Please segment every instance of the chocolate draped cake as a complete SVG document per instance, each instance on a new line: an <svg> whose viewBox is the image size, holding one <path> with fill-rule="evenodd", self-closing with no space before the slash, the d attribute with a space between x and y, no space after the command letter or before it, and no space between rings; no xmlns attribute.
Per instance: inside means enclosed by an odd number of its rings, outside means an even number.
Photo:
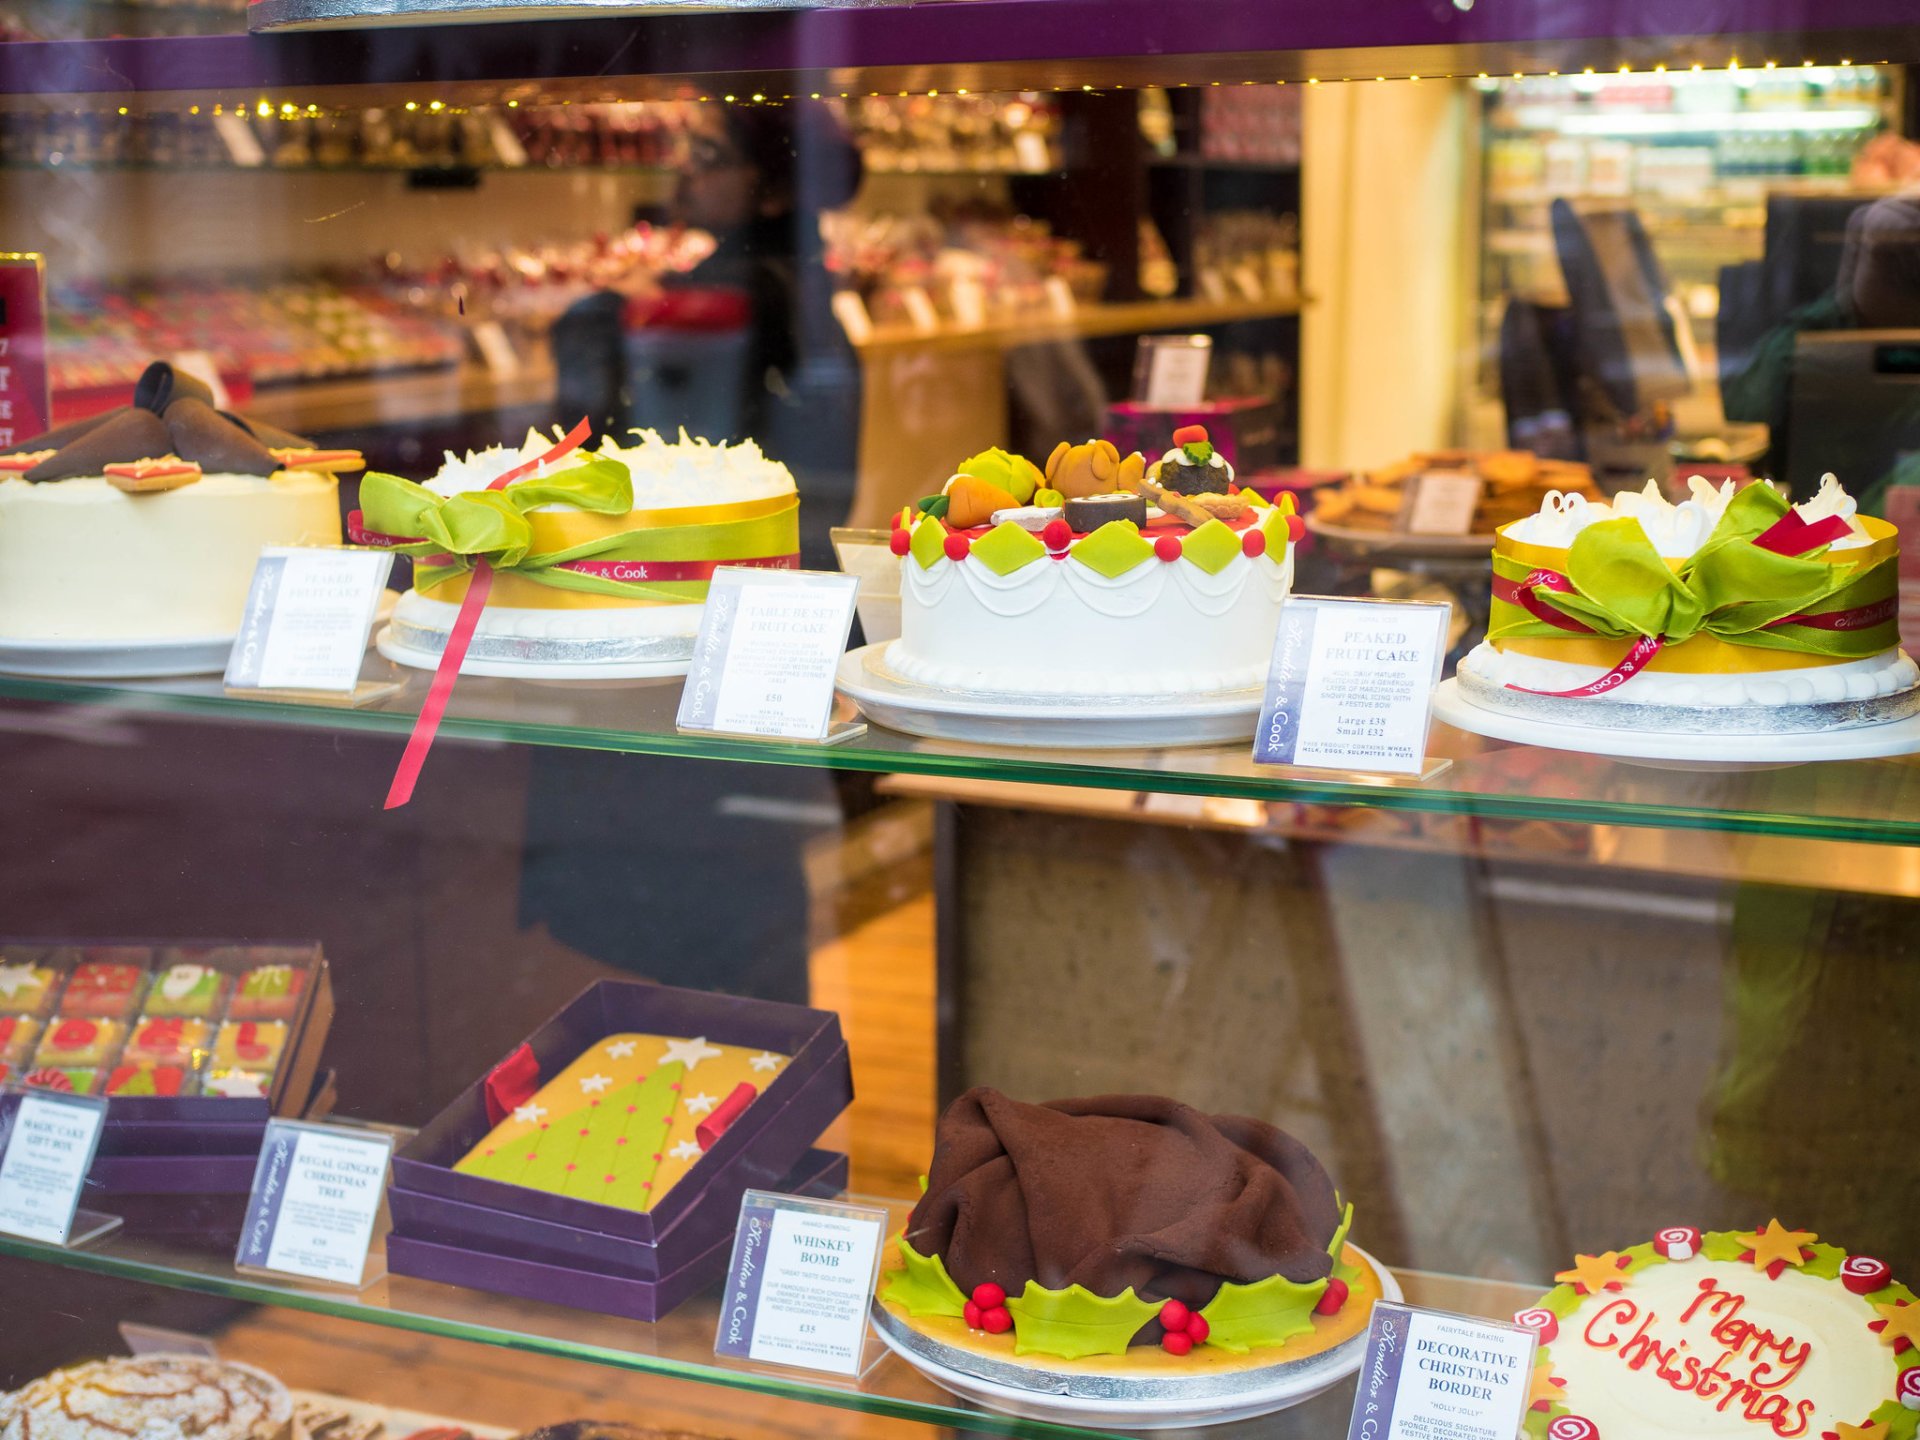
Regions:
<svg viewBox="0 0 1920 1440"><path fill-rule="evenodd" d="M1343 1222L1331 1179L1305 1145L1269 1124L1242 1117L1209 1115L1163 1096L1106 1096L1028 1105L979 1087L957 1099L940 1119L927 1189L912 1213L904 1238L922 1256L938 1255L962 1293L990 1284L1017 1295L1030 1279L1051 1291L1077 1285L1106 1298L1131 1289L1146 1302L1176 1299L1196 1309L1212 1301L1223 1282L1249 1285L1277 1276L1303 1286L1330 1278L1334 1264L1328 1250Z"/></svg>

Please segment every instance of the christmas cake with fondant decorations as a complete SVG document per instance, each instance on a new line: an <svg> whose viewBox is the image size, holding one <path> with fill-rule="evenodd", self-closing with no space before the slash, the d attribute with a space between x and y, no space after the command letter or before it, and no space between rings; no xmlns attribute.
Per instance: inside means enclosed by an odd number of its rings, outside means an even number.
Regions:
<svg viewBox="0 0 1920 1440"><path fill-rule="evenodd" d="M756 1048L710 1043L706 1040L624 1032L599 1041L513 1110L453 1167L457 1172L639 1212L652 1209L785 1067L791 1057Z"/></svg>
<svg viewBox="0 0 1920 1440"><path fill-rule="evenodd" d="M269 425L218 410L206 386L158 361L143 374L131 404L49 432L0 457L0 641L94 645L227 637L237 630L261 547L340 543L336 471L356 463L352 452L310 452L309 442Z"/></svg>
<svg viewBox="0 0 1920 1440"><path fill-rule="evenodd" d="M1316 1158L1301 1142L1268 1124L1244 1117L1209 1115L1162 1096L1107 1096L1027 1105L984 1087L960 1096L940 1118L926 1189L884 1261L879 1303L890 1321L941 1347L945 1363L1073 1376L1112 1375L1172 1379L1261 1370L1324 1354L1362 1335L1384 1282L1369 1259L1346 1242L1353 1214Z"/></svg>
<svg viewBox="0 0 1920 1440"><path fill-rule="evenodd" d="M1796 1440L1913 1440L1920 1419L1920 1303L1884 1262L1821 1242L1815 1233L1788 1229L1776 1219L1752 1231L1708 1232L1676 1226L1626 1250L1579 1256L1537 1306L1514 1317L1541 1337L1526 1432L1538 1440Z"/></svg>
<svg viewBox="0 0 1920 1440"><path fill-rule="evenodd" d="M378 473L367 475L349 528L356 543L385 546L415 557L414 584L394 610L388 653L407 663L432 665L444 649L480 561L491 569L490 585L467 656L473 661L534 665L684 665L690 661L712 573L718 565L799 568L798 495L792 474L749 441L725 445L642 430L591 451L530 431L521 445L446 456L438 472L422 485Z"/></svg>
<svg viewBox="0 0 1920 1440"><path fill-rule="evenodd" d="M1502 527L1494 548L1493 602L1487 638L1459 664L1458 681L1463 697L1481 707L1556 723L1697 734L1774 734L1838 729L1892 721L1920 712L1920 668L1899 648L1897 587L1898 533L1891 523L1861 514L1833 476L1812 499L1792 506L1764 482L1741 490L1693 479L1688 500L1671 505L1653 484L1605 503L1550 492L1537 513Z"/></svg>
<svg viewBox="0 0 1920 1440"><path fill-rule="evenodd" d="M1235 482L1233 470L1212 448L1202 426L1176 432L1176 448L1149 468L1138 453L1123 457L1105 440L1057 447L1043 472L1021 457L995 449L965 460L943 491L896 515L891 543L901 560L901 632L874 667L909 683L973 693L1108 698L1193 695L1253 689L1264 683L1280 610L1291 586L1293 543L1302 531L1289 496L1277 508Z"/></svg>

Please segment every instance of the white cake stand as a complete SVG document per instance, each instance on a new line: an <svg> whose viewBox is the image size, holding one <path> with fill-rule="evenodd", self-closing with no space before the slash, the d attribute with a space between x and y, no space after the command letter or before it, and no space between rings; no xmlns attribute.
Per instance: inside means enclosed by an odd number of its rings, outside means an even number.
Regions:
<svg viewBox="0 0 1920 1440"><path fill-rule="evenodd" d="M910 734L945 740L1006 745L1114 749L1187 747L1250 740L1256 730L1264 692L1255 688L1177 696L1078 698L1064 695L1019 696L960 691L922 685L891 674L877 664L888 645L875 643L844 654L836 674L836 687L854 701L870 721Z"/></svg>
<svg viewBox="0 0 1920 1440"><path fill-rule="evenodd" d="M1492 738L1555 749L1637 761L1685 764L1689 768L1742 768L1813 761L1885 758L1920 752L1920 715L1876 725L1794 734L1720 736L1574 726L1496 711L1473 703L1461 691L1455 678L1442 682L1435 692L1432 715L1455 728Z"/></svg>
<svg viewBox="0 0 1920 1440"><path fill-rule="evenodd" d="M1028 1371L1033 1378L1021 1384L987 1377L959 1367L971 1363L971 1353L927 1342L876 1299L871 1308L875 1331L894 1353L938 1386L986 1408L1030 1419L1080 1424L1127 1431L1179 1429L1250 1419L1303 1403L1357 1372L1363 1360L1368 1337L1365 1329L1333 1349L1313 1357L1238 1373L1230 1392L1202 1398L1174 1393L1160 1399L1146 1394L1107 1399L1085 1392L1101 1389L1101 1376L1085 1371L1050 1371L1043 1365L983 1361L995 1369ZM1404 1294L1391 1272L1367 1255L1387 1300L1400 1301ZM958 1363L933 1358L932 1351L960 1359Z"/></svg>
<svg viewBox="0 0 1920 1440"><path fill-rule="evenodd" d="M686 675L691 666L691 656L675 660L578 663L476 657L469 652L462 665L461 674L484 677L537 680L620 680L668 678ZM383 626L374 642L379 653L392 661L415 669L437 670L441 653L407 646L395 637L392 626Z"/></svg>
<svg viewBox="0 0 1920 1440"><path fill-rule="evenodd" d="M145 641L77 641L0 638L0 672L40 677L78 679L146 679L223 673L236 637L231 632L225 635L184 637Z"/></svg>

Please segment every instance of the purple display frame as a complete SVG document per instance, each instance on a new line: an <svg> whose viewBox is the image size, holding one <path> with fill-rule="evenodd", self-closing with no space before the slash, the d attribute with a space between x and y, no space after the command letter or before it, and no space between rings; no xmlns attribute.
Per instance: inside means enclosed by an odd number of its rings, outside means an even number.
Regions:
<svg viewBox="0 0 1920 1440"><path fill-rule="evenodd" d="M1915 58L1920 40L1909 0L1553 0L1475 4L1464 10L1443 0L1377 0L1364 6L1319 0L953 0L824 10L762 9L462 25L389 26L282 33L0 45L0 95L266 90L333 85L448 85L530 78L558 81L650 76L761 75L858 82L862 72L880 72L910 88L948 84L971 67L977 86L1101 82L1098 63L1142 59L1160 79L1242 77L1237 62L1249 57L1304 56L1326 75L1544 69L1583 47L1592 64L1610 55L1725 61L1730 42L1798 61L1797 47L1827 46L1862 62ZM1695 42L1723 53L1695 54Z"/></svg>
<svg viewBox="0 0 1920 1440"><path fill-rule="evenodd" d="M696 1208L736 1162L751 1153L756 1169L788 1170L853 1098L850 1064L837 1015L829 1011L630 981L602 980L590 986L527 1037L544 1078L554 1076L600 1039L623 1032L692 1036L788 1054L792 1059L737 1121L650 1212L637 1212L556 1195L453 1171L452 1166L493 1129L486 1112L483 1075L393 1156L393 1187L466 1205L654 1247ZM802 1113L785 1114L821 1073L829 1077Z"/></svg>

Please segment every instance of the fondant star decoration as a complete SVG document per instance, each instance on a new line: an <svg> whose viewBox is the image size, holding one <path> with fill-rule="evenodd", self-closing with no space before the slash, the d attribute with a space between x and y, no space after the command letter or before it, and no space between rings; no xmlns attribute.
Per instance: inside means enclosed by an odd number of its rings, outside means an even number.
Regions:
<svg viewBox="0 0 1920 1440"><path fill-rule="evenodd" d="M619 1059L629 1058L635 1053L636 1047L635 1041L621 1041L610 1044L607 1048L607 1052L610 1058Z"/></svg>
<svg viewBox="0 0 1920 1440"><path fill-rule="evenodd" d="M583 1093L596 1094L605 1091L612 1083L611 1077L597 1074L583 1077L580 1082Z"/></svg>
<svg viewBox="0 0 1920 1440"><path fill-rule="evenodd" d="M781 1057L768 1052L764 1052L751 1058L749 1062L751 1069L757 1072L764 1071L770 1072L777 1070L781 1062Z"/></svg>
<svg viewBox="0 0 1920 1440"><path fill-rule="evenodd" d="M698 1144L692 1141L681 1141L671 1148L669 1154L673 1159L690 1159L697 1158L702 1152Z"/></svg>
<svg viewBox="0 0 1920 1440"><path fill-rule="evenodd" d="M1565 1392L1562 1384L1550 1374L1551 1360L1542 1358L1535 1366L1531 1380L1527 1407L1532 1410L1547 1411L1552 1405L1564 1402Z"/></svg>
<svg viewBox="0 0 1920 1440"><path fill-rule="evenodd" d="M1869 1327L1879 1332L1882 1342L1897 1345L1903 1340L1910 1344L1920 1345L1920 1304L1885 1303L1873 1307L1883 1320Z"/></svg>
<svg viewBox="0 0 1920 1440"><path fill-rule="evenodd" d="M513 1118L518 1121L531 1124L538 1123L546 1118L548 1111L538 1104L530 1103L516 1108L513 1112Z"/></svg>
<svg viewBox="0 0 1920 1440"><path fill-rule="evenodd" d="M688 1114L696 1116L705 1114L711 1111L717 1103L717 1098L700 1092L686 1099L685 1106Z"/></svg>
<svg viewBox="0 0 1920 1440"><path fill-rule="evenodd" d="M1812 1245L1818 1238L1813 1232L1787 1231L1777 1219L1770 1220L1764 1231L1743 1236L1751 1245L1755 1269L1765 1270L1777 1263L1797 1267L1804 1263L1803 1247Z"/></svg>
<svg viewBox="0 0 1920 1440"><path fill-rule="evenodd" d="M1571 1269L1557 1273L1555 1277L1559 1282L1573 1285L1584 1294L1595 1294L1608 1287L1620 1289L1624 1277L1621 1272L1624 1257L1617 1252L1610 1251L1599 1256L1576 1255L1576 1261Z"/></svg>
<svg viewBox="0 0 1920 1440"><path fill-rule="evenodd" d="M719 1048L708 1045L704 1036L681 1040L670 1040L660 1062L664 1064L680 1060L690 1072L703 1060L719 1057L723 1052Z"/></svg>
<svg viewBox="0 0 1920 1440"><path fill-rule="evenodd" d="M0 965L0 995L11 997L20 989L32 983L35 977L33 968L24 964Z"/></svg>
<svg viewBox="0 0 1920 1440"><path fill-rule="evenodd" d="M1836 1440L1887 1440L1890 1428L1883 1422L1870 1422L1863 1426L1857 1426L1844 1422L1839 1422L1833 1434Z"/></svg>

